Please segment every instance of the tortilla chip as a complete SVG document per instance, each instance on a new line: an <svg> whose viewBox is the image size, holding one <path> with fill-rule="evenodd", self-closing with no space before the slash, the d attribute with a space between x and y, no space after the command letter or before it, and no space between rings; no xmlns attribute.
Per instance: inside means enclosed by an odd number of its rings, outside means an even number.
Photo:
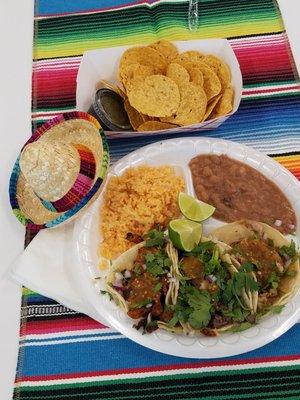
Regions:
<svg viewBox="0 0 300 400"><path fill-rule="evenodd" d="M176 47L170 42L165 40L160 40L156 42L155 42L148 46L154 49L163 55L166 59L169 64L178 54L178 51Z"/></svg>
<svg viewBox="0 0 300 400"><path fill-rule="evenodd" d="M187 69L189 73L191 73L193 69L197 69L201 71L203 75L204 82L203 83L203 88L206 94L207 98L208 101L220 93L221 89L221 84L219 79L215 72L208 65L203 62L196 61L198 62L182 62L181 65L182 65Z"/></svg>
<svg viewBox="0 0 300 400"><path fill-rule="evenodd" d="M154 120L145 122L138 127L137 131L149 131L164 130L169 129L176 128L176 125L159 121L152 121Z"/></svg>
<svg viewBox="0 0 300 400"><path fill-rule="evenodd" d="M207 98L204 90L200 86L190 82L184 86L180 86L180 92L181 98L179 106L174 117L168 118L162 118L161 121L176 124L183 126L195 124L201 122L205 114L207 103Z"/></svg>
<svg viewBox="0 0 300 400"><path fill-rule="evenodd" d="M230 84L231 80L231 72L229 66L226 64L221 64L221 65L218 70L217 74L219 78L221 83L222 89L226 88Z"/></svg>
<svg viewBox="0 0 300 400"><path fill-rule="evenodd" d="M173 115L176 111L179 105L180 99L180 95L178 87L176 83L168 77L161 75L152 75L147 77L141 82L135 82L132 88L128 93L128 98L131 105L133 107L140 112L149 116L162 117L167 117Z"/></svg>
<svg viewBox="0 0 300 400"><path fill-rule="evenodd" d="M202 61L203 56L204 56L201 52L192 50L188 50L190 51L186 51L178 55L178 56L172 61L177 63L186 62L193 62Z"/></svg>
<svg viewBox="0 0 300 400"><path fill-rule="evenodd" d="M231 72L228 66L224 61L217 57L213 55L208 55L204 56L203 61L204 62L214 69L214 70L218 77L221 83L222 89L226 88L230 83L231 79Z"/></svg>
<svg viewBox="0 0 300 400"><path fill-rule="evenodd" d="M137 111L136 109L131 106L128 99L125 99L124 102L124 107L128 116L128 118L133 129L135 130L139 129L138 128L144 121L142 117L142 114Z"/></svg>
<svg viewBox="0 0 300 400"><path fill-rule="evenodd" d="M205 63L215 70L216 73L218 69L222 62L221 61L218 57L208 54L210 55L205 55L202 60Z"/></svg>
<svg viewBox="0 0 300 400"><path fill-rule="evenodd" d="M222 95L211 114L211 119L218 117L224 116L228 114L232 111L233 107L233 100L234 92L232 87L227 87L222 94Z"/></svg>
<svg viewBox="0 0 300 400"><path fill-rule="evenodd" d="M122 75L122 72L125 66L132 64L140 64L146 66L152 66L155 74L164 74L167 66L167 62L164 56L159 52L153 48L149 47L143 47L133 47L126 50L123 54L120 61L119 70L119 79Z"/></svg>
<svg viewBox="0 0 300 400"><path fill-rule="evenodd" d="M119 74L119 78L123 85L126 91L130 90L135 80L140 79L144 80L143 79L147 76L153 75L154 74L154 70L153 66L147 65L142 65L137 63L133 63L135 64L124 65L122 69L120 69Z"/></svg>
<svg viewBox="0 0 300 400"><path fill-rule="evenodd" d="M97 82L95 86L95 90L97 91L102 88L106 88L116 92L118 93L118 87L105 80L101 80Z"/></svg>
<svg viewBox="0 0 300 400"><path fill-rule="evenodd" d="M115 87L117 88L117 92L124 100L127 99L127 95L126 94L120 86Z"/></svg>
<svg viewBox="0 0 300 400"><path fill-rule="evenodd" d="M222 96L222 94L220 94L214 98L208 103L207 108L205 114L203 118L203 122L204 121L211 119L210 116L210 115L214 109L216 105Z"/></svg>
<svg viewBox="0 0 300 400"><path fill-rule="evenodd" d="M189 73L191 81L191 82L201 86L203 88L204 80L203 74L200 69L196 68L190 68Z"/></svg>
<svg viewBox="0 0 300 400"><path fill-rule="evenodd" d="M160 120L156 117L149 116L141 113L142 114L140 114L143 121L143 122L152 121L156 121Z"/></svg>
<svg viewBox="0 0 300 400"><path fill-rule="evenodd" d="M178 86L187 84L189 82L190 78L189 74L185 68L179 64L175 63L170 63L167 69L166 76L173 80Z"/></svg>

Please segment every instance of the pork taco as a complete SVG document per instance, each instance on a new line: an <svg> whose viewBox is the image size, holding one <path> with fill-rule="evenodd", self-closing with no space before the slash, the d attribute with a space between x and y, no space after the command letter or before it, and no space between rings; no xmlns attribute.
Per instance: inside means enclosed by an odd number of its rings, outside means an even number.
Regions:
<svg viewBox="0 0 300 400"><path fill-rule="evenodd" d="M142 328L144 332L150 333L158 328L158 323L169 321L172 316L170 307L176 304L179 286L178 275L178 253L170 241L168 241L163 232L152 230L146 236L146 240L136 245L124 253L113 262L112 267L112 272L107 276L106 283L106 290L127 315L138 322L134 325L137 329Z"/></svg>

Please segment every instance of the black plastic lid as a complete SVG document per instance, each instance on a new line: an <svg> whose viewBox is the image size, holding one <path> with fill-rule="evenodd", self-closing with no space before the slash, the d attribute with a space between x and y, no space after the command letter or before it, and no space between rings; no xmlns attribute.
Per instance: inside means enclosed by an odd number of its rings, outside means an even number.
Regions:
<svg viewBox="0 0 300 400"><path fill-rule="evenodd" d="M112 90L105 88L101 88L95 93L94 101L89 110L88 113L92 115L99 121L103 128L107 130L120 131L125 131L132 130L126 111L124 107L124 101L122 97L117 93Z"/></svg>

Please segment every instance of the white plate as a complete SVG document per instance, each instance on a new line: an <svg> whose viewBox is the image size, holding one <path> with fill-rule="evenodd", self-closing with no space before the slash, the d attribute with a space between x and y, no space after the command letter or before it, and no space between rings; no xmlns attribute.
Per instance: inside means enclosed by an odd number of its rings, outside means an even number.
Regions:
<svg viewBox="0 0 300 400"><path fill-rule="evenodd" d="M175 128L167 131L135 132L131 131L114 132L116 131L104 131L108 137L133 137L149 135L157 135L163 133L172 133L198 131L218 128L230 115L237 111L241 100L243 86L241 73L238 61L230 44L226 39L210 39L198 40L175 41L174 43L180 52L191 50L197 50L206 54L212 54L217 56L224 60L230 68L232 79L232 85L234 89L234 98L233 109L231 113L225 116L219 117L209 121L184 127ZM113 84L120 84L117 80L117 72L120 59L125 50L133 46L124 46L120 47L104 48L84 52L77 75L76 102L77 110L88 111L93 101L96 86L100 80L105 80Z"/></svg>
<svg viewBox="0 0 300 400"><path fill-rule="evenodd" d="M176 335L160 330L144 335L132 327L133 321L123 312L107 296L100 293L104 286L98 267L97 249L99 245L99 209L102 199L102 195L82 218L76 221L74 231L74 239L76 255L79 261L74 268L74 272L81 283L82 291L87 300L95 309L99 316L99 321L102 317L113 327L129 338L146 347L168 354L185 357L196 358L216 358L235 355L255 349L268 343L280 336L296 323L300 315L300 295L299 291L285 307L282 313L265 318L257 325L243 332L220 335L219 337L189 337L182 335ZM289 199L297 215L300 215L300 185L294 176L272 159L250 148L240 144L224 140L199 137L201 138L183 138L161 141L144 147L128 155L120 160L111 168L109 176L122 174L126 168L145 164L157 166L166 164L173 165L177 171L181 170L185 178L187 193L194 195L190 171L187 165L191 158L199 154L224 154L241 161L257 169L277 184ZM203 227L208 231L222 223L211 218ZM299 220L297 226L297 238L300 234Z"/></svg>

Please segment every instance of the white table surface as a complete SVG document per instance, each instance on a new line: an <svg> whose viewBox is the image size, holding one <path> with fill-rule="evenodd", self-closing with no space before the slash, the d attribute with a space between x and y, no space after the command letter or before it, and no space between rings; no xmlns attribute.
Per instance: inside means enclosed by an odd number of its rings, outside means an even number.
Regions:
<svg viewBox="0 0 300 400"><path fill-rule="evenodd" d="M23 249L24 233L23 227L12 214L10 209L7 192L9 175L19 149L31 132L30 116L31 104L31 75L33 16L33 0L22 1L18 0L0 0L0 52L1 56L0 71L0 130L1 134L0 157L1 162L0 175L1 204L0 211L0 248L2 256L0 267L0 400L11 400L17 359L20 305L21 288L7 279L5 273L9 265L13 260ZM279 0L280 6L298 68L300 71L300 31L299 26L300 0Z"/></svg>

